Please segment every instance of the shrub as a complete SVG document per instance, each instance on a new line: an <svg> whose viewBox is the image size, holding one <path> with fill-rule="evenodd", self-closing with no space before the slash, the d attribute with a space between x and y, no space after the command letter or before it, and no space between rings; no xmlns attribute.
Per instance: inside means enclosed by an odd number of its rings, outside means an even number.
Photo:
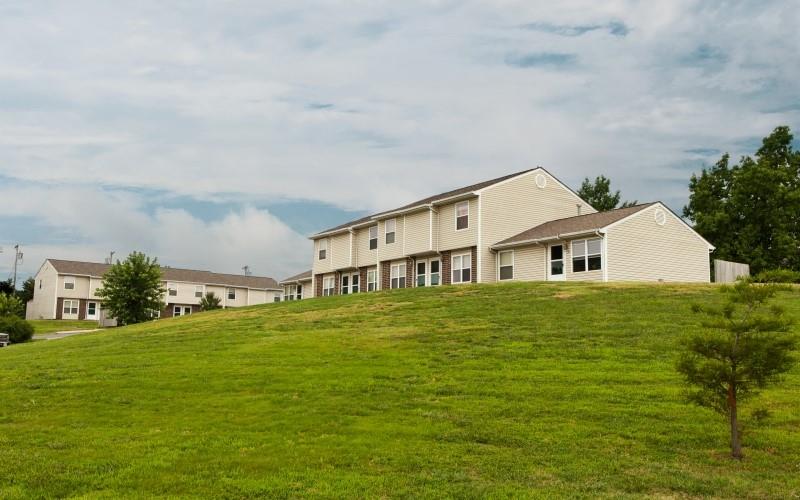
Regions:
<svg viewBox="0 0 800 500"><path fill-rule="evenodd" d="M13 316L22 316L24 309L22 302L16 296L0 293L0 317Z"/></svg>
<svg viewBox="0 0 800 500"><path fill-rule="evenodd" d="M773 270L766 270L760 272L754 276L753 281L760 283L800 283L800 272L787 269L775 269Z"/></svg>
<svg viewBox="0 0 800 500"><path fill-rule="evenodd" d="M9 334L10 343L20 343L30 341L34 332L32 325L28 322L16 316L7 316L5 317L0 317L0 332Z"/></svg>

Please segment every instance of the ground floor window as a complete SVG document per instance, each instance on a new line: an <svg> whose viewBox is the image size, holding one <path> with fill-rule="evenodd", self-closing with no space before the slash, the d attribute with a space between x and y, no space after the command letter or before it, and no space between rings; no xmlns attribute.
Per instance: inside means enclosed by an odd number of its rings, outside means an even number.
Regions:
<svg viewBox="0 0 800 500"><path fill-rule="evenodd" d="M298 284L296 289L296 293L295 296L296 300L300 300L302 299L303 287L302 285Z"/></svg>
<svg viewBox="0 0 800 500"><path fill-rule="evenodd" d="M77 300L63 300L63 315L78 315L79 301Z"/></svg>
<svg viewBox="0 0 800 500"><path fill-rule="evenodd" d="M97 312L97 303L95 302L88 302L87 305L87 317L89 318L93 318L96 316Z"/></svg>
<svg viewBox="0 0 800 500"><path fill-rule="evenodd" d="M367 291L370 292L377 290L377 269L369 269L367 272Z"/></svg>
<svg viewBox="0 0 800 500"><path fill-rule="evenodd" d="M360 289L360 277L358 273L351 274L343 274L341 277L341 294L344 295L352 293L359 293Z"/></svg>
<svg viewBox="0 0 800 500"><path fill-rule="evenodd" d="M452 283L467 283L471 281L471 254L465 254L461 255L456 255L452 257Z"/></svg>
<svg viewBox="0 0 800 500"><path fill-rule="evenodd" d="M294 297L296 293L297 286L295 285L290 285L286 287L285 286L284 300L289 301L294 300Z"/></svg>
<svg viewBox="0 0 800 500"><path fill-rule="evenodd" d="M334 295L335 287L335 281L334 277L327 277L323 279L323 296L329 296Z"/></svg>
<svg viewBox="0 0 800 500"><path fill-rule="evenodd" d="M185 306L175 305L173 309L173 316L176 317L182 316L189 315L193 312L191 306Z"/></svg>
<svg viewBox="0 0 800 500"><path fill-rule="evenodd" d="M392 289L399 288L406 288L406 264L404 263L402 264L396 264L391 266L390 285Z"/></svg>
<svg viewBox="0 0 800 500"><path fill-rule="evenodd" d="M514 278L514 251L504 251L498 253L499 269L499 280L510 280Z"/></svg>
<svg viewBox="0 0 800 500"><path fill-rule="evenodd" d="M572 249L572 260L573 272L593 271L602 269L602 238L595 238L593 239L579 240L573 241L571 245Z"/></svg>
<svg viewBox="0 0 800 500"><path fill-rule="evenodd" d="M416 266L416 287L435 286L440 285L441 268L441 263L439 259L422 259L417 261Z"/></svg>

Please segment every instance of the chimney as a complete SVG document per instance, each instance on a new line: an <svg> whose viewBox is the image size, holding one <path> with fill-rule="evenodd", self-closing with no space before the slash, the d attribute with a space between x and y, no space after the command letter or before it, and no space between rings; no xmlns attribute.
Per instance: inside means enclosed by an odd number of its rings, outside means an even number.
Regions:
<svg viewBox="0 0 800 500"><path fill-rule="evenodd" d="M577 210L577 215L580 216L581 214L581 204L576 204Z"/></svg>

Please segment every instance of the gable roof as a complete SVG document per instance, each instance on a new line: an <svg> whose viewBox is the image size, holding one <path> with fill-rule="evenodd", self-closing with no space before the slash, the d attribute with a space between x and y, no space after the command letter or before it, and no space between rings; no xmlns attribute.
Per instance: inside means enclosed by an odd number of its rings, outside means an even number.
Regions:
<svg viewBox="0 0 800 500"><path fill-rule="evenodd" d="M312 269L304 272L282 280L281 279L280 284L288 283L292 283L302 281L307 281L312 279Z"/></svg>
<svg viewBox="0 0 800 500"><path fill-rule="evenodd" d="M205 271L167 267L161 267L162 279L168 281L174 281L200 283L208 285L217 285L258 289L279 289L278 283L273 278L267 277L235 275ZM59 274L82 276L88 276L100 278L112 267L108 264L54 259L48 259Z"/></svg>
<svg viewBox="0 0 800 500"><path fill-rule="evenodd" d="M361 225L381 217L383 215L409 210L413 208L431 204L448 199L469 194L473 192L541 168L542 167L536 167L482 182L427 197L394 209L388 210L347 222L337 226L316 233L311 237L313 238L340 231L355 226Z"/></svg>
<svg viewBox="0 0 800 500"><path fill-rule="evenodd" d="M647 208L658 202L652 202L608 211L570 217L546 222L497 243L491 248L513 246L523 243L552 239L557 239L560 235L583 234L599 230Z"/></svg>

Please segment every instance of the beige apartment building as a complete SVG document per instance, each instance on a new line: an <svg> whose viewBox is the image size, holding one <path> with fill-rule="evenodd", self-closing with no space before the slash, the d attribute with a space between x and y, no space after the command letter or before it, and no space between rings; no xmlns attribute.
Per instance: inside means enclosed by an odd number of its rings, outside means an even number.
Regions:
<svg viewBox="0 0 800 500"><path fill-rule="evenodd" d="M658 202L598 214L596 210L542 167L532 169L450 191L328 229L312 236L314 253L311 277L313 297L357 293L386 289L521 280L709 282L710 278L710 252L715 248L664 205Z"/></svg>
<svg viewBox="0 0 800 500"><path fill-rule="evenodd" d="M51 259L46 259L35 276L34 296L27 306L27 319L52 319L101 320L102 302L95 292L102 287L103 276L111 266L107 264ZM160 317L182 316L198 312L201 298L208 292L212 292L221 299L222 307L237 307L275 302L280 300L283 291L275 280L267 277L245 276L215 273L206 271L162 267L165 309L160 312Z"/></svg>
<svg viewBox="0 0 800 500"><path fill-rule="evenodd" d="M310 270L285 279L279 282L279 285L283 287L283 301L289 301L306 299L312 297L312 272Z"/></svg>

